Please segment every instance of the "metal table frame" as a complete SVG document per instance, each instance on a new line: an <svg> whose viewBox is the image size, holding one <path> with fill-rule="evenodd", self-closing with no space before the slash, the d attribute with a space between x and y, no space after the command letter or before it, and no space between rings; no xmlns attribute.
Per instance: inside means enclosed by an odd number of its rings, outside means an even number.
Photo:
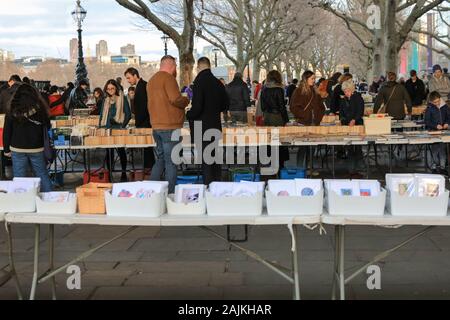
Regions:
<svg viewBox="0 0 450 320"><path fill-rule="evenodd" d="M331 216L327 214L322 214L322 223L335 226L334 267L333 271L332 300L336 299L338 290L340 300L346 300L345 286L360 274L364 273L369 266L375 264L384 259L415 240L423 236L438 226L450 226L450 211L448 216L443 218L397 217L386 215L382 217L344 216ZM373 257L371 261L363 265L347 277L345 270L345 236L346 228L350 226L374 226L395 229L405 226L423 226L424 229L409 237L399 244Z"/></svg>
<svg viewBox="0 0 450 320"><path fill-rule="evenodd" d="M4 221L5 215L4 213L0 213L0 222L5 223L5 227L7 236L8 250L9 261L10 261L9 265L3 267L2 271L4 272L0 274L0 286L4 285L7 282L11 279L13 279L16 289L17 295L19 300L23 300L23 296L21 288L15 267L14 260L12 259L13 255L13 250L12 231L10 226ZM8 271L4 270L9 267Z"/></svg>
<svg viewBox="0 0 450 320"><path fill-rule="evenodd" d="M259 217L174 217L166 215L159 218L133 218L125 217L121 218L104 216L61 215L29 214L11 213L5 216L5 225L7 229L13 224L35 224L34 262L33 277L29 300L35 300L38 285L50 280L52 288L52 298L56 300L56 287L55 276L64 271L70 266L85 259L116 240L121 238L139 227L155 227L182 226L199 227L232 246L251 258L257 261L282 277L293 285L293 296L294 300L300 300L299 260L298 249L298 224L307 226L320 224L320 216L300 217L270 217L265 214ZM252 225L256 226L269 225L286 225L291 237L291 249L292 267L288 268L278 265L265 259L256 253L241 246L211 229L212 226L231 226ZM129 227L127 230L87 251L60 267L54 268L54 231L55 225L79 225L116 226ZM49 267L43 274L39 274L40 236L42 225L49 225L48 233L49 257ZM14 265L14 258L11 250L10 258L11 265ZM12 241L8 239L10 247L12 251Z"/></svg>

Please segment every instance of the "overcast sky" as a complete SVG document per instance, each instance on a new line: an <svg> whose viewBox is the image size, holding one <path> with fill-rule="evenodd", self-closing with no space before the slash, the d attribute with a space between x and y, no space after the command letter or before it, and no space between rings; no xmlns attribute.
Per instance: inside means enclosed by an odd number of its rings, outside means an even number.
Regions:
<svg viewBox="0 0 450 320"><path fill-rule="evenodd" d="M69 59L69 39L76 37L76 26L70 14L75 6L76 0L0 0L0 49L13 51L17 58L23 56L42 56ZM137 53L142 56L144 60L154 60L160 58L163 53L163 44L161 40L162 34L158 31L142 31L135 24L142 24L143 20L120 6L113 0L82 0L82 6L87 10L88 14L83 26L85 54L89 43L91 56L95 56L95 45L100 40L107 40L110 53L120 54L120 47L129 43L135 44ZM169 49L171 54L177 55L176 47L171 43ZM201 42L196 45L202 48L205 44Z"/></svg>

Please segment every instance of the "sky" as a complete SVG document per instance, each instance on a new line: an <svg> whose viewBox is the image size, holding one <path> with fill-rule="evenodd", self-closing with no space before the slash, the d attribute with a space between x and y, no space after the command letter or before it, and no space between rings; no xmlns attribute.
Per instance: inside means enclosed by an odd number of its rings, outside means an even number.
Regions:
<svg viewBox="0 0 450 320"><path fill-rule="evenodd" d="M71 16L76 4L76 0L0 0L0 49L11 51L15 53L16 58L24 56L39 56L69 59L69 40L77 37L76 25ZM136 15L120 6L113 0L82 0L82 6L88 11L87 16L83 24L83 40L85 56L89 45L91 56L95 56L95 47L99 40L107 40L109 51L114 54L120 54L120 47L130 43L135 44L137 54L141 55L144 61L158 60L164 52L164 46L161 39L162 33L156 30L144 31L136 25L143 25L144 20ZM169 43L169 54L177 55L177 50L173 43ZM201 41L196 43L199 49L203 48L205 43Z"/></svg>

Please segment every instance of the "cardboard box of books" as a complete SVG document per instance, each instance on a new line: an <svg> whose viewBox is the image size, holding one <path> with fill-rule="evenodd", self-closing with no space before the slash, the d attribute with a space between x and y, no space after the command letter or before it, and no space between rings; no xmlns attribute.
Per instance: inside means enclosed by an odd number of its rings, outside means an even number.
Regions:
<svg viewBox="0 0 450 320"><path fill-rule="evenodd" d="M449 195L449 191L445 189L445 177L438 175L416 174L387 174L386 179L387 187L389 191L388 198L388 209L393 216L414 217L445 217L448 215Z"/></svg>
<svg viewBox="0 0 450 320"><path fill-rule="evenodd" d="M368 117L364 117L364 121L365 131L366 135L376 135L391 134L392 130L392 118L386 115L375 114Z"/></svg>
<svg viewBox="0 0 450 320"><path fill-rule="evenodd" d="M186 216L206 215L206 205L205 194L206 186L202 185L195 185L191 184L189 185L180 185L176 186L175 194L167 196L167 210L169 215Z"/></svg>
<svg viewBox="0 0 450 320"><path fill-rule="evenodd" d="M12 181L0 181L0 212L9 213L31 213L36 212L36 196L39 191L40 185L40 179L32 178L16 178Z"/></svg>
<svg viewBox="0 0 450 320"><path fill-rule="evenodd" d="M207 211L209 216L219 216L223 217L232 216L258 216L262 215L263 207L263 196L265 184L264 182L249 182L243 181L238 183L230 182L215 182L210 185L209 190L206 194Z"/></svg>
<svg viewBox="0 0 450 320"><path fill-rule="evenodd" d="M267 208L269 216L304 216L319 215L323 214L324 196L323 184L322 180L294 179L296 180L269 180L266 192Z"/></svg>
<svg viewBox="0 0 450 320"><path fill-rule="evenodd" d="M48 193L42 193L36 196L36 201L37 213L48 214L56 214L71 215L76 214L77 210L77 199L76 194L72 194L68 192L52 192Z"/></svg>
<svg viewBox="0 0 450 320"><path fill-rule="evenodd" d="M154 218L159 217L166 212L166 199L168 192L168 182L159 182L143 181L145 182L122 183L114 184L111 192L105 192L106 212L108 216L123 217L141 217Z"/></svg>
<svg viewBox="0 0 450 320"><path fill-rule="evenodd" d="M325 180L326 192L326 203L329 215L350 216L384 216L386 203L386 190L382 189L378 181L370 180Z"/></svg>

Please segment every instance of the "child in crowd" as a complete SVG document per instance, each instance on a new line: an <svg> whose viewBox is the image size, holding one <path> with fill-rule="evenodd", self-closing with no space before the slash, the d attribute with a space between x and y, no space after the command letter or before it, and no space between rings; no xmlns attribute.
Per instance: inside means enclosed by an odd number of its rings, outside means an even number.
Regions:
<svg viewBox="0 0 450 320"><path fill-rule="evenodd" d="M432 131L441 131L449 129L450 119L450 108L442 98L439 92L435 91L430 93L428 107L425 114L425 119L426 129ZM433 173L448 174L445 170L446 166L447 156L445 145L441 143L442 144L433 144L431 148L431 152L432 168Z"/></svg>

